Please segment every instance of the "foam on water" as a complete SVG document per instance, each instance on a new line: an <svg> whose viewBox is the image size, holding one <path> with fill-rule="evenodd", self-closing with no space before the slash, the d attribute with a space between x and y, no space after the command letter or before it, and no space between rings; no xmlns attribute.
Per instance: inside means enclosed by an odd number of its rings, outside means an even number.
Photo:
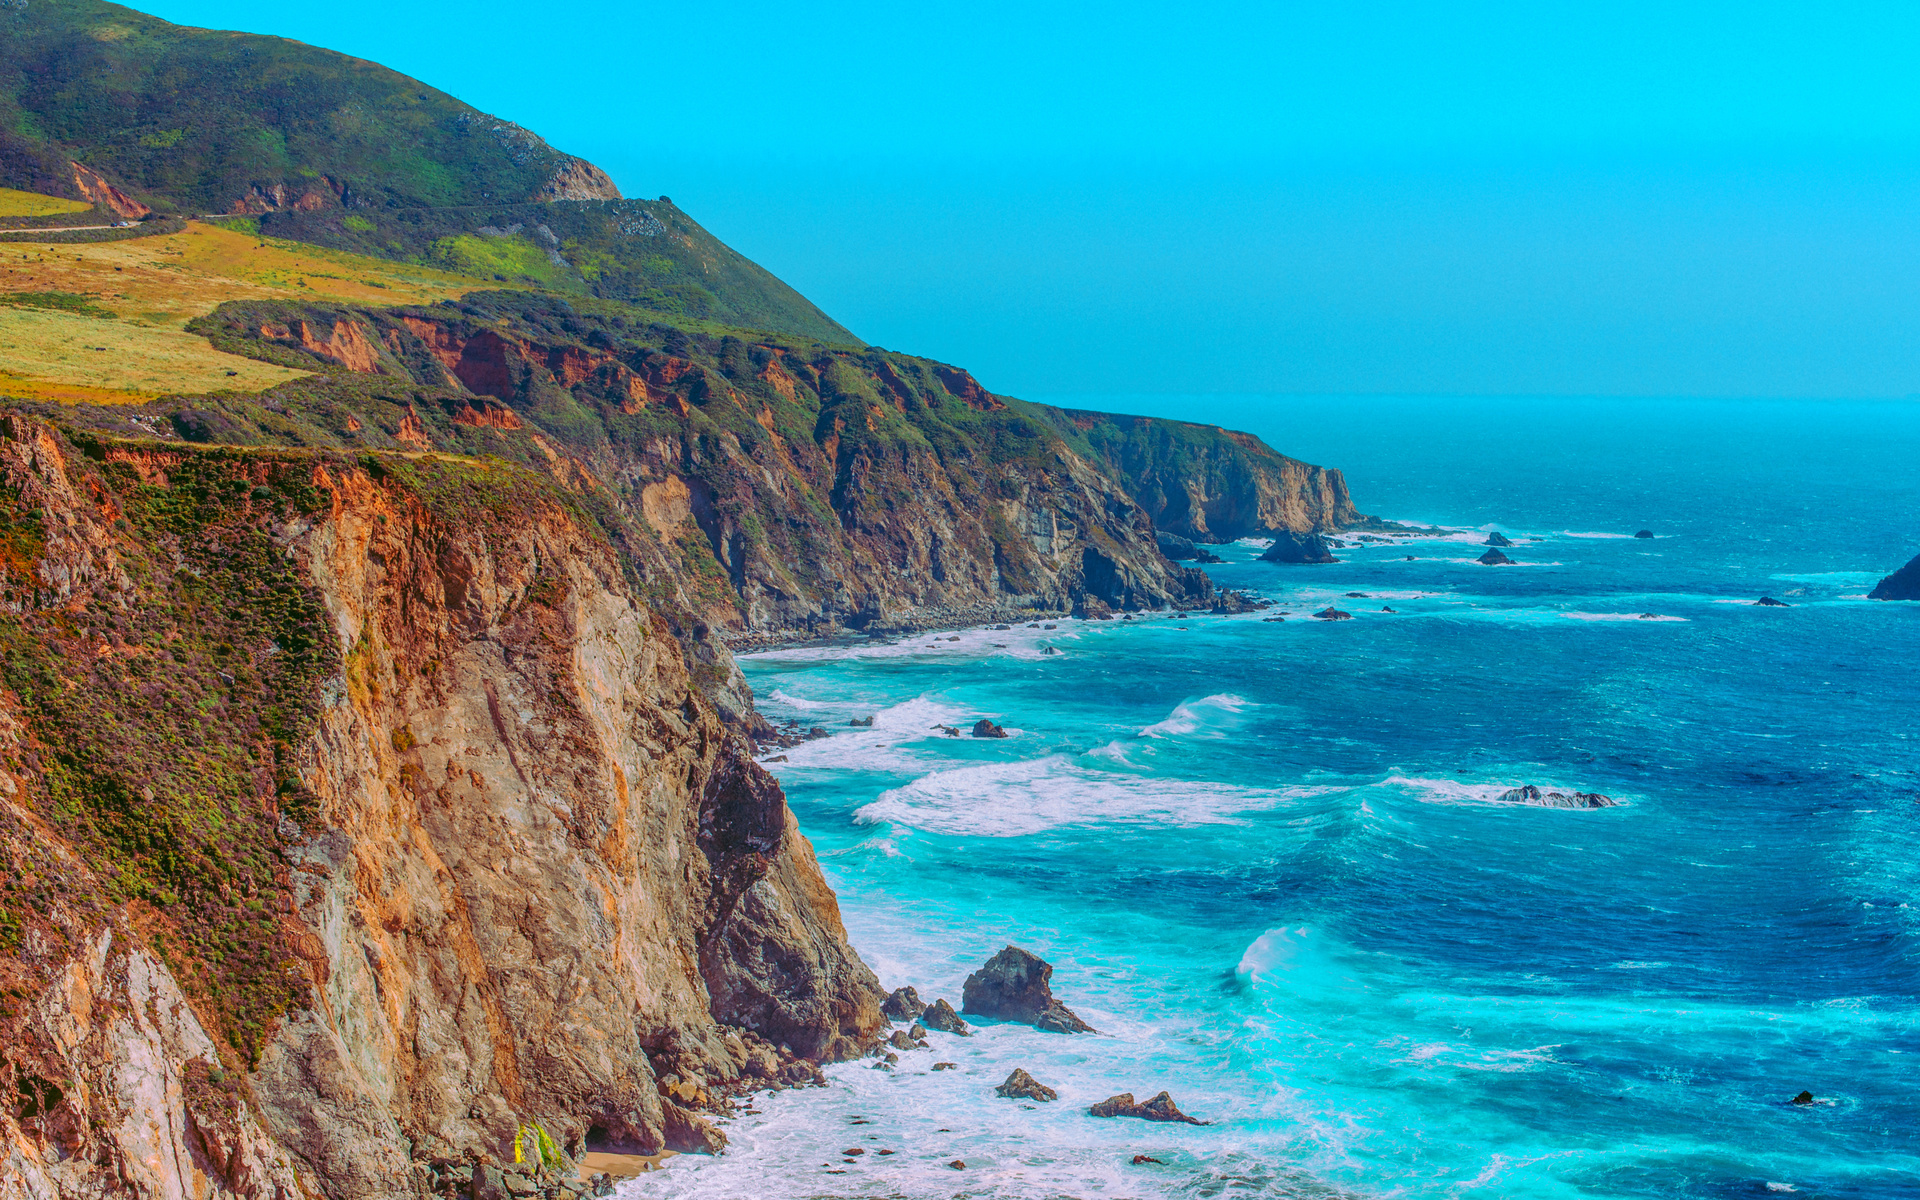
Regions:
<svg viewBox="0 0 1920 1200"><path fill-rule="evenodd" d="M1780 426L1778 454L1737 434L1756 409L1703 407L1700 428L1662 453L1653 408L1610 409L1563 441L1551 431L1586 402L1554 403L1469 423L1383 426L1339 461L1373 510L1451 519L1411 563L1413 537L1349 547L1338 564L1288 567L1239 560L1207 568L1220 586L1255 589L1295 614L1086 622L747 656L742 666L770 708L835 730L776 768L841 904L850 937L884 983L958 1001L964 976L1008 942L1055 963L1054 990L1102 1032L1074 1038L987 1023L888 1074L854 1063L831 1068L832 1087L760 1099L719 1160L685 1159L626 1188L647 1196L1389 1196L1411 1200L1721 1200L1788 1189L1844 1200L1920 1195L1920 1105L1909 1067L1920 1038L1920 934L1915 692L1896 664L1920 660L1913 608L1848 600L1912 554L1889 514L1920 512L1920 414L1906 440L1878 426L1907 409L1822 406ZM1083 1106L1111 1093L1167 1090L1209 1128L1094 1120ZM1514 553L1561 563L1533 573L1473 565L1488 528L1559 531ZM1495 797L1520 784L1608 794L1628 804L1592 812L1509 805ZM1527 472L1485 471L1484 428L1528 429ZM1061 1103L1025 1108L990 1091L1016 1065L1063 1093ZM986 717L1019 728L1008 740L947 739L926 727ZM1754 506L1751 482L1762 466L1796 479L1794 504ZM863 1143L899 1151L843 1165L837 1150ZM1796 608L1763 613L1731 602L1771 593ZM1301 618L1331 603L1360 618L1335 625ZM1643 546L1626 536L1642 525L1685 539ZM1248 538L1229 557L1252 559L1266 542Z"/></svg>

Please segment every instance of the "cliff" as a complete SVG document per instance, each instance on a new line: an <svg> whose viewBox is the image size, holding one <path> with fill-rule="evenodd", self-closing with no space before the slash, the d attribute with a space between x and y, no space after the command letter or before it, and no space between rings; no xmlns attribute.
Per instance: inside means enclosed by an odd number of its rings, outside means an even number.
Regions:
<svg viewBox="0 0 1920 1200"><path fill-rule="evenodd" d="M1869 599L1882 600L1920 600L1920 555L1903 567L1881 580L1869 594Z"/></svg>
<svg viewBox="0 0 1920 1200"><path fill-rule="evenodd" d="M1366 522L1353 508L1342 473L1283 456L1252 435L1196 423L1075 410L1054 410L1048 415L1064 436L1129 483L1132 494L1158 528L1198 542L1226 543L1240 538L1339 530Z"/></svg>
<svg viewBox="0 0 1920 1200"><path fill-rule="evenodd" d="M779 792L697 686L690 659L596 517L562 487L511 465L373 453L216 449L82 438L78 445L17 414L0 421L0 1086L18 1101L0 1110L0 1194L38 1197L424 1195L431 1161L503 1160L521 1122L538 1122L565 1148L714 1149L723 1140L701 1115L737 1089L811 1079L814 1062L855 1054L880 1028L878 985L846 944L834 901Z"/></svg>
<svg viewBox="0 0 1920 1200"><path fill-rule="evenodd" d="M1114 449L1091 418L991 394L963 370L914 356L722 330L708 332L633 320L622 307L505 292L469 295L460 305L374 310L254 302L230 304L194 326L222 348L316 373L257 397L211 396L168 402L148 411L96 410L78 417L124 433L142 423L206 442L447 451L501 457L545 472L596 503L648 586L739 638L996 619L1022 611L1099 611L1207 603L1213 589L1203 572L1169 562L1156 544L1154 510L1166 514L1173 471L1192 468L1199 480L1178 493L1213 496L1189 510L1205 538L1278 528L1337 529L1357 520L1338 474L1281 457L1250 436L1142 418L1121 418L1134 441L1175 448L1142 463Z"/></svg>

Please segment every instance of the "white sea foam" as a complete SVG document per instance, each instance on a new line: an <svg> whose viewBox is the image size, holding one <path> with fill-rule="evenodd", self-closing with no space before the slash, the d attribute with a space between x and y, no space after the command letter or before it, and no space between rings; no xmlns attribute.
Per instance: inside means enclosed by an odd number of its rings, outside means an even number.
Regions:
<svg viewBox="0 0 1920 1200"><path fill-rule="evenodd" d="M794 696L776 687L764 698L768 701L802 711L816 711L842 706L827 702L816 701Z"/></svg>
<svg viewBox="0 0 1920 1200"><path fill-rule="evenodd" d="M1607 531L1583 531L1561 530L1555 532L1552 536L1589 540L1633 540L1633 534Z"/></svg>
<svg viewBox="0 0 1920 1200"><path fill-rule="evenodd" d="M940 700L923 696L861 715L872 715L873 726L831 725L831 736L807 741L780 752L788 762L774 765L778 769L812 769L900 771L924 769L927 743L951 741L938 726L959 727L991 714L972 713ZM848 713L858 712L857 704L830 705Z"/></svg>
<svg viewBox="0 0 1920 1200"><path fill-rule="evenodd" d="M1382 781L1381 786L1396 788L1411 794L1424 804L1490 806L1502 808L1539 808L1547 811L1566 812L1600 811L1581 809L1562 809L1500 801L1499 796L1523 783L1531 782L1547 791L1576 792L1582 788L1531 779L1510 783L1472 783L1444 778L1410 777L1394 775ZM1616 798L1616 807L1625 806Z"/></svg>
<svg viewBox="0 0 1920 1200"><path fill-rule="evenodd" d="M1200 737L1205 738L1224 738L1232 730L1244 723L1244 713L1253 704L1241 696L1222 693L1182 702L1164 719L1139 730L1140 736L1158 738Z"/></svg>
<svg viewBox="0 0 1920 1200"><path fill-rule="evenodd" d="M1062 754L1018 762L981 764L936 771L885 792L854 815L862 823L890 822L935 833L999 837L1023 836L1061 827L1138 823L1186 826L1235 823L1239 814L1272 809L1325 789L1304 788L1260 789L1213 783L1177 781L1089 768Z"/></svg>
<svg viewBox="0 0 1920 1200"><path fill-rule="evenodd" d="M1604 613L1577 611L1559 613L1563 617L1569 619L1596 622L1622 622L1626 621L1650 623L1661 622L1686 622L1688 618L1666 614L1618 613Z"/></svg>

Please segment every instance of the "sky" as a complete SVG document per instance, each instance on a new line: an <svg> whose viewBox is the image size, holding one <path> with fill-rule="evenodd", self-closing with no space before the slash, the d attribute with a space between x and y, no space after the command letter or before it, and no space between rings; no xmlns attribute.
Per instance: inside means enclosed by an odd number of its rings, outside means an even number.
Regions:
<svg viewBox="0 0 1920 1200"><path fill-rule="evenodd" d="M995 391L1017 395L1209 392L1907 397L1920 388L1920 5L1819 4L1349 4L749 3L428 4L361 0L266 8L233 0L167 0L148 9L178 23L280 34L388 64L602 165L629 196L662 196L794 286L868 342L965 365Z"/></svg>

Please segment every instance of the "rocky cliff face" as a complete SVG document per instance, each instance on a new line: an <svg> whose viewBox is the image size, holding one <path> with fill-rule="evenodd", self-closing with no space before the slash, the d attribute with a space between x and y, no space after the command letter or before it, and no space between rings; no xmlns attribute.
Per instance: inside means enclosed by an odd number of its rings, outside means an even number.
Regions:
<svg viewBox="0 0 1920 1200"><path fill-rule="evenodd" d="M780 794L698 686L697 671L726 671L724 648L690 657L604 527L567 491L508 464L64 440L17 415L0 429L0 1089L0 1194L38 1197L419 1195L429 1160L503 1160L521 1122L539 1122L564 1148L713 1149L723 1140L702 1115L735 1088L811 1078L812 1062L854 1055L881 1028L878 985L846 943L835 903Z"/></svg>
<svg viewBox="0 0 1920 1200"><path fill-rule="evenodd" d="M501 455L557 474L575 488L605 490L654 550L636 553L708 620L746 637L977 620L1017 610L1135 609L1206 602L1212 588L1203 573L1170 563L1156 544L1156 520L1208 541L1281 530L1337 529L1358 522L1339 473L1284 458L1251 437L1184 423L1063 412L992 394L959 368L876 349L848 349L768 335L704 334L633 322L613 309L504 293L470 297L460 307L367 311L231 304L197 326L223 347L324 374L269 394L263 407L212 399L167 417L187 437L216 441L295 437L310 444L433 448Z"/></svg>
<svg viewBox="0 0 1920 1200"><path fill-rule="evenodd" d="M1074 410L1054 410L1053 419L1068 437L1084 443L1088 456L1129 482L1131 493L1158 528L1199 542L1223 543L1241 538L1340 530L1367 522L1354 508L1341 472L1308 464L1280 454L1252 435L1194 423Z"/></svg>

